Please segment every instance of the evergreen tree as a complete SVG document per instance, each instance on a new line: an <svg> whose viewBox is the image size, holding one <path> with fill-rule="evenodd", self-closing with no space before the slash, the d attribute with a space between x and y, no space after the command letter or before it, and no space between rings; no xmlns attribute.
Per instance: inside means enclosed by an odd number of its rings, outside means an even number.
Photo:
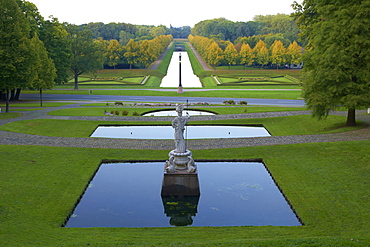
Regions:
<svg viewBox="0 0 370 247"><path fill-rule="evenodd" d="M365 1L355 0L351 1L337 0L329 0L325 1L317 0L304 0L301 6L295 2L295 9L299 27L304 30L303 37L307 43L306 50L303 56L304 66L304 73L303 96L307 105L312 111L313 115L320 119L325 117L333 110L339 107L344 107L348 109L347 122L347 126L351 126L356 125L355 110L362 107L368 107L370 104L370 57L369 53L370 43L370 1Z"/></svg>

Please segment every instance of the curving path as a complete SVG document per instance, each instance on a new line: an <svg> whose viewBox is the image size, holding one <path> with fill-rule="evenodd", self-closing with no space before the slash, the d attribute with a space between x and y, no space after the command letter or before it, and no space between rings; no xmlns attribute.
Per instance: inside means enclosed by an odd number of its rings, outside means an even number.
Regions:
<svg viewBox="0 0 370 247"><path fill-rule="evenodd" d="M213 149L221 148L244 147L263 146L305 143L332 142L362 140L370 140L370 116L363 111L357 111L357 119L366 122L368 126L362 129L343 133L306 135L282 136L247 138L217 139L189 140L187 145L190 150ZM60 137L53 137L33 135L3 131L0 130L0 145L29 145L48 146L71 147L100 148L158 150L171 150L174 146L173 140L144 140L126 139L104 138L82 138ZM172 121L173 117L112 117L108 116L96 117L83 117L53 116L47 115L48 112L60 109L80 107L79 103L60 107L48 108L41 110L25 112L20 117L11 119L0 120L0 125L22 120L39 119L87 120L116 121ZM195 120L206 120L260 118L297 115L310 114L306 111L297 111L295 112L283 112L261 113L239 114L191 117ZM335 113L339 115L344 113Z"/></svg>

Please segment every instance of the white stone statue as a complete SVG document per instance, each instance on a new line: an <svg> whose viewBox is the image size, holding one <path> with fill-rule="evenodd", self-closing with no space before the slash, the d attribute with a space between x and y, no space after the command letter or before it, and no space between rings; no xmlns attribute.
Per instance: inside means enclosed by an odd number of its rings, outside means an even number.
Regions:
<svg viewBox="0 0 370 247"><path fill-rule="evenodd" d="M166 162L165 167L165 173L197 173L197 168L192 157L192 152L186 149L186 143L184 137L185 126L189 120L191 116L182 116L182 112L184 107L179 103L176 108L178 115L172 122L172 126L174 129L175 149L169 152L169 158Z"/></svg>
<svg viewBox="0 0 370 247"><path fill-rule="evenodd" d="M185 126L189 120L190 116L182 116L182 112L184 108L182 104L178 104L176 108L176 111L178 115L172 122L172 127L173 127L175 131L174 130L175 147L176 147L175 151L179 153L185 153L186 151L186 145L184 137L184 134Z"/></svg>

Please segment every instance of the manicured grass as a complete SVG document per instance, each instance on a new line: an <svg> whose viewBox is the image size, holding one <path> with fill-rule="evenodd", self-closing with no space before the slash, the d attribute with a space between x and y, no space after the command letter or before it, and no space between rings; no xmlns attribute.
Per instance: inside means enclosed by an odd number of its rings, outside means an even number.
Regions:
<svg viewBox="0 0 370 247"><path fill-rule="evenodd" d="M201 91L186 91L185 89L183 94L179 94L174 91L163 91L141 90L101 90L97 89L92 91L94 95L115 95L138 96L162 96L185 97L210 97L233 98L252 98L275 99L300 99L301 95L300 91L260 91L245 91L241 90L239 91L235 90L231 91L224 90L206 91L207 92ZM86 95L90 93L90 90L50 90L43 92L46 94L69 94ZM30 91L26 91L23 93L34 93L36 92Z"/></svg>
<svg viewBox="0 0 370 247"><path fill-rule="evenodd" d="M0 113L0 119L6 119L15 118L21 116L21 113L17 113L11 112L7 113L4 112Z"/></svg>
<svg viewBox="0 0 370 247"><path fill-rule="evenodd" d="M14 103L10 104L10 107L40 107L40 103L38 102L31 103L27 102L28 103ZM70 105L74 103L70 103L54 102L49 102L43 101L43 107L57 107L66 105ZM5 105L4 104L0 104L0 108L5 107Z"/></svg>
<svg viewBox="0 0 370 247"><path fill-rule="evenodd" d="M329 116L327 120L323 121L318 121L310 116L306 115L302 116L298 116L271 118L249 119L222 120L212 121L192 121L191 124L242 124L246 125L251 124L263 124L273 136L288 135L295 135L342 132L357 129L362 127L360 123L357 127L344 127L345 123L345 117L337 116ZM112 117L112 121L94 121L72 120L39 119L19 121L0 126L0 130L30 134L47 136L86 137L90 136L98 125L170 125L171 121L157 121L153 122L145 121L138 121L134 122L128 121L115 121L115 119L119 119L119 117Z"/></svg>
<svg viewBox="0 0 370 247"><path fill-rule="evenodd" d="M109 112L118 110L121 117L124 110L129 112L128 116L133 116L134 111L135 112L141 115L142 114L151 111L169 109L175 109L175 107L159 108L147 108L133 107L111 106L104 107L90 107L76 108L57 110L48 113L49 115L64 116L104 116L104 112ZM306 110L305 108L273 107L252 107L244 106L222 107L205 107L198 106L194 107L190 107L189 109L195 110L200 110L211 111L218 114L230 114L251 113L266 112L297 111ZM99 104L99 106L103 106L105 104Z"/></svg>
<svg viewBox="0 0 370 247"><path fill-rule="evenodd" d="M1 191L0 204L0 246L186 246L324 246L367 246L370 242L369 201L369 165L370 155L368 151L370 141L324 143L208 150L193 150L194 159L235 159L262 158L278 184L305 225L296 227L261 226L229 227L188 227L166 228L64 228L60 227L73 209L75 204L98 167L102 159L129 160L165 160L169 151L155 151L145 152L141 150L68 148L25 146L0 146L1 161L0 186Z"/></svg>

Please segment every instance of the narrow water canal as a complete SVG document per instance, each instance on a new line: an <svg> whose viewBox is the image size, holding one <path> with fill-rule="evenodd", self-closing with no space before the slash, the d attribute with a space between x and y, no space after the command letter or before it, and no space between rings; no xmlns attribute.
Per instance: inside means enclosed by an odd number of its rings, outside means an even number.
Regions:
<svg viewBox="0 0 370 247"><path fill-rule="evenodd" d="M179 83L179 56L181 53L181 64L182 84L183 88L188 87L202 87L201 83L198 77L194 74L187 52L183 51L179 52L174 52L171 59L168 69L167 74L162 80L160 87L178 87Z"/></svg>

